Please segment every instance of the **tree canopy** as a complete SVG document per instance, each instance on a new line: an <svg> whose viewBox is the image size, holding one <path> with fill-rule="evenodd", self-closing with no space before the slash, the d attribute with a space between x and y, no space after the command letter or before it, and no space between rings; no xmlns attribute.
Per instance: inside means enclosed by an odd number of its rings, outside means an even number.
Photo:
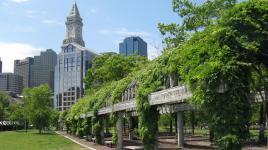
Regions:
<svg viewBox="0 0 268 150"><path fill-rule="evenodd" d="M182 22L177 24L177 23L168 24L160 23L158 25L159 28L161 33L164 37L164 41L162 41L166 44L167 48L175 47L189 39L189 38L193 33L204 30L206 27L215 24L220 16L225 13L225 11L232 7L236 4L236 0L208 0L201 4L197 4L193 2L190 1L192 0L174 0L172 1L173 7L173 11L178 14L178 16L182 18Z"/></svg>
<svg viewBox="0 0 268 150"><path fill-rule="evenodd" d="M7 111L10 103L10 99L12 99L5 93L0 91L0 121L6 119L7 115Z"/></svg>
<svg viewBox="0 0 268 150"><path fill-rule="evenodd" d="M23 94L26 111L31 123L38 129L39 129L39 133L41 133L43 129L44 130L50 126L51 120L52 119L53 119L52 113L53 115L53 109L52 94L51 90L48 85L41 85L41 86L30 89L28 88L24 89Z"/></svg>
<svg viewBox="0 0 268 150"><path fill-rule="evenodd" d="M141 68L148 61L145 57L134 55L126 57L123 56L118 54L110 53L104 53L99 56L95 57L93 61L92 62L92 68L88 69L87 74L85 81L87 88L95 88L99 87L108 82L117 81L125 77L130 73Z"/></svg>

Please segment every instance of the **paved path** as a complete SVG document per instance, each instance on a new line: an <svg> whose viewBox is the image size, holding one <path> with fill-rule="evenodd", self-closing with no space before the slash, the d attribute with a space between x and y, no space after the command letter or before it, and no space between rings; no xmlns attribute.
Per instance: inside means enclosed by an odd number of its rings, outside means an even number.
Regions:
<svg viewBox="0 0 268 150"><path fill-rule="evenodd" d="M63 132L57 131L59 132L55 132L58 134L65 137L66 138L67 138L76 143L90 150L115 150L114 148L110 148L105 146L97 145L95 143L86 141L85 139L81 139L77 137L67 134L65 133L67 132Z"/></svg>
<svg viewBox="0 0 268 150"><path fill-rule="evenodd" d="M159 139L159 149L162 150L182 150L180 149L187 150L212 150L214 149L209 146L211 144L210 143L207 138L201 137L187 137L185 140L188 146L187 146L183 148L178 148L175 143L176 143L176 140L174 138L170 137L163 137ZM115 148L111 148L104 146L94 144L96 143L86 141L85 139L81 139L75 136L70 135L65 132L62 132L58 131L56 133L86 148L90 150L115 150ZM243 150L268 150L268 148L264 147L246 146L248 147L244 147ZM141 142L137 140L137 141L134 140L130 141L125 139L124 142L125 145L141 145Z"/></svg>

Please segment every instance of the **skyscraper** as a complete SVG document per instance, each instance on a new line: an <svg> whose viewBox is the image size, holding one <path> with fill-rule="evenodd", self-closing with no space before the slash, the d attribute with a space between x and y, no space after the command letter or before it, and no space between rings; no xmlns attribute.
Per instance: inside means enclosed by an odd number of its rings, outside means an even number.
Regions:
<svg viewBox="0 0 268 150"><path fill-rule="evenodd" d="M34 58L30 57L20 60L15 60L14 65L14 74L17 75L22 76L23 80L23 88L28 87L34 87L38 86L42 84L48 84L52 90L54 87L54 71L57 59L57 55L53 50L49 49L41 53L40 56L34 56Z"/></svg>
<svg viewBox="0 0 268 150"><path fill-rule="evenodd" d="M72 8L66 22L66 36L63 41L62 50L58 55L57 60L57 64L55 68L55 78L54 101L54 105L59 111L63 111L71 107L74 103L78 101L79 98L83 96L85 85L83 81L86 75L86 71L90 66L89 62L96 54L90 51L85 48L85 44L83 40L82 31L83 24L76 2Z"/></svg>
<svg viewBox="0 0 268 150"><path fill-rule="evenodd" d="M32 71L31 86L35 87L40 85L43 84L48 84L53 91L54 87L54 70L56 65L57 59L57 54L53 50L49 49L48 50L41 52L40 56L34 56L34 62L32 67Z"/></svg>
<svg viewBox="0 0 268 150"><path fill-rule="evenodd" d="M17 75L22 76L23 80L23 87L32 87L31 81L32 77L32 72L34 60L32 57L28 57L22 60L15 60L14 63L14 74Z"/></svg>
<svg viewBox="0 0 268 150"><path fill-rule="evenodd" d="M14 94L21 94L22 90L22 84L23 80L22 76L16 75L12 73L0 73L0 91L3 91Z"/></svg>
<svg viewBox="0 0 268 150"><path fill-rule="evenodd" d="M138 36L131 36L133 37L129 37L125 38L123 42L119 44L119 53L124 56L127 56L135 54L146 57L148 56L147 51L147 44L143 39Z"/></svg>
<svg viewBox="0 0 268 150"><path fill-rule="evenodd" d="M0 59L0 73L2 73L2 65L1 56Z"/></svg>

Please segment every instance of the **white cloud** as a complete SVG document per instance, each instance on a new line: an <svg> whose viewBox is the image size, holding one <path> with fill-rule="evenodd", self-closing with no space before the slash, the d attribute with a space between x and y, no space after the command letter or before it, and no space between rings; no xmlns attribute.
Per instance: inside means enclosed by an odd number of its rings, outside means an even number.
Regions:
<svg viewBox="0 0 268 150"><path fill-rule="evenodd" d="M112 30L108 30L104 29L99 31L99 33L104 34L111 35L126 36L135 36L150 37L151 35L151 34L147 32L143 31L129 31L129 30L125 28L121 28L121 29Z"/></svg>
<svg viewBox="0 0 268 150"><path fill-rule="evenodd" d="M32 57L39 54L42 49L43 48L37 48L29 44L23 43L16 43L6 42L0 41L0 56L3 63L3 71L6 72L13 72L14 64L14 60L17 59L23 59L27 57Z"/></svg>
<svg viewBox="0 0 268 150"><path fill-rule="evenodd" d="M42 20L42 23L50 25L53 25L64 26L63 22L57 20L53 20L45 19L47 20Z"/></svg>
<svg viewBox="0 0 268 150"><path fill-rule="evenodd" d="M22 3L32 1L30 0L9 0L16 3Z"/></svg>

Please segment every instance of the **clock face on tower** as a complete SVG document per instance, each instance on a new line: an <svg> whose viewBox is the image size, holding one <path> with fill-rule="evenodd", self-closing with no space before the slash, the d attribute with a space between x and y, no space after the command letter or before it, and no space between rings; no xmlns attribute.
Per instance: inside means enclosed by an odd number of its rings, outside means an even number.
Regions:
<svg viewBox="0 0 268 150"><path fill-rule="evenodd" d="M81 27L78 27L77 30L77 36L80 37L82 36L82 31Z"/></svg>
<svg viewBox="0 0 268 150"><path fill-rule="evenodd" d="M68 32L67 30L68 34L68 37L75 37L82 38L82 27L73 25L70 25L68 28Z"/></svg>
<svg viewBox="0 0 268 150"><path fill-rule="evenodd" d="M75 27L72 27L71 33L74 35L75 35Z"/></svg>
<svg viewBox="0 0 268 150"><path fill-rule="evenodd" d="M67 33L68 31L68 37L72 37L74 34L73 30L73 26L69 26L68 29Z"/></svg>

